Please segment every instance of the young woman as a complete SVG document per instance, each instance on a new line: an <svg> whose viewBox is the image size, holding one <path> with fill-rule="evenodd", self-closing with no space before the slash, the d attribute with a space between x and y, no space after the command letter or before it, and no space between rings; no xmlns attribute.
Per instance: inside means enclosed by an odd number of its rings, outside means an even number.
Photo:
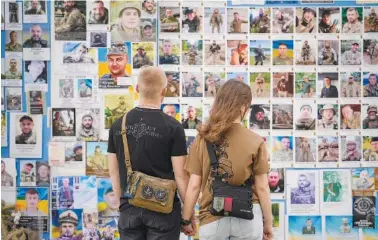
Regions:
<svg viewBox="0 0 378 240"><path fill-rule="evenodd" d="M191 174L185 198L182 216L183 230L188 235L194 234L193 224L188 224L194 212L194 207L201 191L202 195L199 202L200 208L199 214L200 228L199 236L201 240L208 240L231 239L246 239L251 240L272 239L272 218L270 194L267 176L269 170L268 161L268 153L263 138L242 126L242 122L249 110L252 98L249 86L237 80L229 80L218 91L207 123L198 127L199 134L195 139L190 149L185 168ZM209 207L212 201L212 176L210 169L210 161L205 139L214 144L217 158L219 162L218 170L229 184L240 186L253 175L254 183L252 188L253 196L253 206L254 220L246 220L233 217L223 217L213 216L209 211Z"/></svg>

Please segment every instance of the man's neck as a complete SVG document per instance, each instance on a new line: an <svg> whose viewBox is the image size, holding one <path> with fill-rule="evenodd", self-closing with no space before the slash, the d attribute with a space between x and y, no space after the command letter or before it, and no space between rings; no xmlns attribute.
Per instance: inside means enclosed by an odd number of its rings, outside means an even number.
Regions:
<svg viewBox="0 0 378 240"><path fill-rule="evenodd" d="M17 68L10 68L10 71L13 72L17 72Z"/></svg>
<svg viewBox="0 0 378 240"><path fill-rule="evenodd" d="M145 108L160 109L161 107L161 103L160 99L152 100L150 100L140 99L139 103L139 107L141 108Z"/></svg>
<svg viewBox="0 0 378 240"><path fill-rule="evenodd" d="M326 88L330 88L331 85L325 85Z"/></svg>

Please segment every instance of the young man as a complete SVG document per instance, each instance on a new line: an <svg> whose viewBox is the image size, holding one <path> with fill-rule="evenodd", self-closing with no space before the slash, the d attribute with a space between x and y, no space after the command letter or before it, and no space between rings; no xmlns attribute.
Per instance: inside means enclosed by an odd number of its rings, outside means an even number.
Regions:
<svg viewBox="0 0 378 240"><path fill-rule="evenodd" d="M18 144L36 144L37 142L37 137L33 130L34 125L33 120L32 118L26 115L22 117L21 117L19 121L20 123L21 134L16 136L15 139L15 143Z"/></svg>
<svg viewBox="0 0 378 240"><path fill-rule="evenodd" d="M25 195L26 207L24 211L22 211L22 216L47 216L46 213L43 212L38 209L39 197L39 193L34 189L32 188L28 190Z"/></svg>
<svg viewBox="0 0 378 240"><path fill-rule="evenodd" d="M176 180L180 197L184 198L188 182L188 175L183 169L187 152L185 133L179 122L161 111L161 104L166 94L167 79L163 70L156 67L147 67L142 69L138 77L138 81L136 89L140 97L139 101L140 105L127 113L126 126L126 133L130 154L131 163L133 171L139 171L148 175L165 179ZM120 208L119 231L122 239L147 239L163 239L178 240L180 233L180 225L181 205L178 197L175 197L172 213L166 214L157 213L143 208L136 207L128 203L128 199L120 193L125 189L127 180L125 160L125 156L122 138L122 116L112 126L109 131L108 150L108 161L113 190L120 201ZM136 134L135 130L142 128L146 130L140 131ZM122 224L126 222L127 220L128 224Z"/></svg>

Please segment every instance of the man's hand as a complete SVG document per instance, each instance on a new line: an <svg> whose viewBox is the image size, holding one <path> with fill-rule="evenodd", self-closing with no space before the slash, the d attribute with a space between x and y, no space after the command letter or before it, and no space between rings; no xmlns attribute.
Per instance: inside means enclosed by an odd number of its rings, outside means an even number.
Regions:
<svg viewBox="0 0 378 240"><path fill-rule="evenodd" d="M270 224L266 225L264 225L263 234L263 240L273 240L273 232L272 225Z"/></svg>

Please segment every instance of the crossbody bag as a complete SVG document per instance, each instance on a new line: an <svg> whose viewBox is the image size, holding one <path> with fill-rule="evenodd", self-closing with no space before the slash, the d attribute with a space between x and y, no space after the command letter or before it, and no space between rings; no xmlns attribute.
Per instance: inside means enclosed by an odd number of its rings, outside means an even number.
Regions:
<svg viewBox="0 0 378 240"><path fill-rule="evenodd" d="M150 176L141 172L137 171L133 171L131 163L126 131L126 119L127 113L123 116L122 125L122 136L124 148L126 168L127 170L127 181L125 195L131 205L142 208L150 210L156 212L164 213L168 214L172 212L174 200L176 192L177 186L176 182L174 180L164 179L156 177Z"/></svg>
<svg viewBox="0 0 378 240"><path fill-rule="evenodd" d="M210 159L211 170L214 174L214 179L212 187L213 193L213 197L212 201L210 205L210 213L215 216L229 216L243 219L252 220L254 217L253 213L252 196L252 190L253 180L252 176L241 186L234 186L227 183L222 180L222 176L218 172L218 167L219 163L214 150L213 144L212 144L206 140L207 149Z"/></svg>

